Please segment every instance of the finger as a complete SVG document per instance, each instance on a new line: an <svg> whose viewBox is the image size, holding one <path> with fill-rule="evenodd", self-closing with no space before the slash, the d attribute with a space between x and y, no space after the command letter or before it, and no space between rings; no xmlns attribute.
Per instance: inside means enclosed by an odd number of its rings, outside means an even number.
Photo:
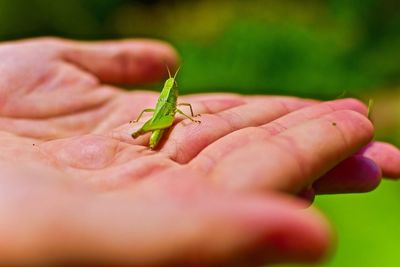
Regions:
<svg viewBox="0 0 400 267"><path fill-rule="evenodd" d="M99 86L96 80L91 75L83 73L74 66L70 64L64 64L58 63L51 66L53 72L44 80L35 86L35 93L27 93L23 95L15 95L18 97L9 97L2 107L1 115L13 118L45 119L58 116L63 116L75 113L83 112L87 110L94 109L107 103L120 91L109 86Z"/></svg>
<svg viewBox="0 0 400 267"><path fill-rule="evenodd" d="M194 159L193 164L200 166L205 172L213 166L212 162L217 162L235 150L255 141L268 139L273 136L276 135L296 126L330 113L340 110L352 110L363 114L367 114L367 109L360 101L353 99L342 99L340 100L331 101L309 106L292 112L273 121L262 126L263 130L260 131L252 128L244 129L233 133L220 139L216 142L205 149Z"/></svg>
<svg viewBox="0 0 400 267"><path fill-rule="evenodd" d="M236 130L246 127L262 125L284 115L310 104L295 98L270 99L266 98L261 102L251 102L228 109L222 111L218 113L210 114L202 114L200 120L202 124L196 124L185 121L176 125L169 134L162 145L160 150L168 155L174 160L181 163L185 163L191 160L203 149L220 138Z"/></svg>
<svg viewBox="0 0 400 267"><path fill-rule="evenodd" d="M396 147L390 144L382 142L372 142L369 144L358 153L359 154L371 159L378 164L382 171L382 176L389 178L400 178L400 150Z"/></svg>
<svg viewBox="0 0 400 267"><path fill-rule="evenodd" d="M360 155L356 155L345 160L313 183L312 187L316 194L328 194L351 193L369 192L376 188L379 184L381 179L381 171L378 165L372 160Z"/></svg>
<svg viewBox="0 0 400 267"><path fill-rule="evenodd" d="M358 193L372 191L379 185L382 175L391 178L396 178L400 176L399 172L400 164L400 153L397 148L389 144L381 142L372 142L356 153L358 154L349 158L340 163L340 164L316 181L313 186L317 194Z"/></svg>
<svg viewBox="0 0 400 267"><path fill-rule="evenodd" d="M210 192L197 189L191 196L187 196L183 205L180 190L175 188L174 192L179 197L163 196L156 198L154 194L148 194L144 201L130 197L117 197L107 201L102 201L91 206L83 205L92 212L81 212L90 215L79 219L71 236L80 236L74 251L88 255L96 255L96 261L111 263L120 262L140 266L188 266L192 265L205 266L229 266L236 265L257 266L261 263L284 262L294 261L305 262L317 261L324 257L329 249L331 233L326 221L312 209L303 210L303 205L293 200L288 200L276 196L262 197L237 196L220 192ZM191 192L193 188L185 188L185 190Z"/></svg>
<svg viewBox="0 0 400 267"><path fill-rule="evenodd" d="M204 160L210 165L214 164L215 168L210 168L212 177L216 182L231 189L243 190L260 189L275 189L293 192L298 192L321 176L340 162L354 153L371 140L373 133L373 127L370 121L362 115L353 111L344 110L334 112L285 131L271 138L268 133L262 137L265 130L257 128L253 129L253 134L258 136L257 140L250 142L243 147L220 159L217 165L214 158Z"/></svg>
<svg viewBox="0 0 400 267"><path fill-rule="evenodd" d="M274 98L273 102L267 97L262 97L255 99L249 100L245 97L233 94L213 94L209 95L199 95L189 96L183 101L191 101L195 114L203 114L199 119L202 124L193 123L178 116L175 121L175 125L171 133L165 135L159 146L163 152L167 153L172 158L180 162L187 162L202 149L211 142L241 126L264 118L273 115L274 109L280 108L282 112L289 112L286 110L300 108L311 103L307 100L303 101L302 99L286 97L280 99ZM140 123L127 123L109 133L112 137L128 143L139 145L147 145L149 136L145 135L133 140L131 134L142 126L143 124L151 115L145 115L143 119ZM270 105L269 114L260 113L265 105ZM241 114L234 114L242 110L247 112L245 117L241 117ZM236 121L236 126L229 121L225 122L222 120L228 120L230 117ZM259 111L254 115L248 113L253 111ZM193 139L202 139L200 143ZM196 132L197 136L191 136ZM197 100L192 103L191 100ZM222 116L218 115L222 112ZM244 121L248 118L248 122Z"/></svg>
<svg viewBox="0 0 400 267"><path fill-rule="evenodd" d="M57 138L61 138L78 134L85 134L91 132L98 125L108 120L115 108L111 105L107 105L108 101L113 98L113 88L106 87L102 87L92 93L79 94L74 97L66 96L65 91L56 92L52 98L52 104L48 107L52 110L45 116L45 110L37 106L28 105L30 111L35 110L37 116L31 116L29 115L24 118L12 117L0 117L0 130L8 131L21 136L30 137L44 140L48 140ZM39 96L28 99L39 103L46 98ZM53 93L49 93L48 97ZM86 104L86 108L82 107Z"/></svg>
<svg viewBox="0 0 400 267"><path fill-rule="evenodd" d="M331 232L325 219L313 209L303 210L303 204L293 199L277 196L259 197L212 190L204 183L196 184L200 179L186 172L163 174L155 179L146 180L129 190L115 192L111 194L96 194L67 177L63 173L37 166L31 169L26 166L17 170L11 166L5 170L2 164L0 180L0 209L2 221L0 225L1 245L0 262L5 266L22 266L26 265L51 266L90 264L136 266L226 266L237 263L300 261L315 261L321 259L328 252L331 236ZM20 210L21 205L27 206L28 210Z"/></svg>
<svg viewBox="0 0 400 267"><path fill-rule="evenodd" d="M176 70L178 58L176 51L168 44L160 41L148 40L144 39L140 40L109 41L103 42L69 42L70 45L65 48L62 54L62 58L67 61L77 65L83 69L88 71L96 76L102 81L107 83L126 84L140 84L157 81L168 75L166 64L170 67L172 71Z"/></svg>
<svg viewBox="0 0 400 267"><path fill-rule="evenodd" d="M367 107L363 103L356 99L349 98L345 99L341 99L332 101L328 101L315 105L310 106L306 108L291 113L278 119L271 124L265 125L265 128L272 132L278 130L279 133L279 128L289 128L300 124L306 121L317 118L323 115L328 114L335 111L342 110L352 110L357 112L366 116L368 112Z"/></svg>
<svg viewBox="0 0 400 267"><path fill-rule="evenodd" d="M290 96L270 95L243 95L231 93L197 93L199 94L185 95L180 97L186 102L196 102L210 100L217 98L219 99L229 97L227 98L235 97L239 98L248 103L255 103L264 104L264 101L267 100L284 101L286 105L290 107L292 102L296 107L299 103L303 103L304 106L317 104L321 102L313 99L302 98Z"/></svg>
<svg viewBox="0 0 400 267"><path fill-rule="evenodd" d="M324 192L335 193L365 192L373 190L379 183L380 179L380 175L379 168L373 168L374 164L362 164L356 160L348 160L343 163L346 167L344 168L340 165L331 172L327 174L326 178L324 177L318 180L319 186L324 188ZM270 125L265 126L272 134L277 133L281 130L292 127L309 119L314 118L333 110L337 110L341 108L350 108L366 115L367 111L364 105L359 101L351 99L345 99L343 100L335 101L323 103L319 105L315 105L287 115L278 119ZM218 161L215 157L222 158L233 150L236 144L238 146L243 146L244 144L235 140L231 141L225 139L226 142L222 143L217 147L211 151L207 151L206 158L215 158L214 162ZM390 152L380 151L384 154L388 154ZM381 162L381 165L389 164L386 162ZM346 176L343 170L347 170L348 172ZM329 181L333 185L330 187ZM247 136L251 136L250 132ZM316 193L323 193L321 191Z"/></svg>
<svg viewBox="0 0 400 267"><path fill-rule="evenodd" d="M236 95L225 95L223 96L218 96L211 98L207 98L203 100L199 100L198 102L193 102L193 108L196 114L215 113L245 104L245 101L240 97ZM141 127L152 115L150 114L145 114L139 123L126 123L108 133L111 137L127 143L138 145L148 145L149 136L148 134L139 137L135 139L132 138L131 134ZM134 120L141 111L140 109L135 116L131 116L130 121ZM153 108L157 103L153 103L148 106ZM182 118L176 120L175 124L182 120ZM197 123L191 126L199 126ZM165 136L164 139L168 139ZM156 101L154 98L154 102Z"/></svg>

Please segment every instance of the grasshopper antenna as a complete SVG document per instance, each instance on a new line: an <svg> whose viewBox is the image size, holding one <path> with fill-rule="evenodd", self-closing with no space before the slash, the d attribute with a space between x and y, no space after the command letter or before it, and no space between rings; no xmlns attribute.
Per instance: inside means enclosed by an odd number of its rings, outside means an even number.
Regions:
<svg viewBox="0 0 400 267"><path fill-rule="evenodd" d="M169 67L167 63L164 63L168 72L169 78L172 78L171 73Z"/></svg>
<svg viewBox="0 0 400 267"><path fill-rule="evenodd" d="M179 66L175 73L173 78L175 79L177 75L181 68L181 66Z"/></svg>

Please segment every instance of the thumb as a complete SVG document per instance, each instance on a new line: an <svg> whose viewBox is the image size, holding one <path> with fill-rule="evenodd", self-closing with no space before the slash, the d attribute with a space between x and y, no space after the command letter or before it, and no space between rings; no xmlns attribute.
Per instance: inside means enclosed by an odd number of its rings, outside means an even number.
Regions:
<svg viewBox="0 0 400 267"><path fill-rule="evenodd" d="M331 236L330 229L325 219L311 208L304 210L304 206L295 200L276 196L258 197L226 195L222 192L217 195L203 192L208 196L195 202L190 195L184 204L162 198L158 200L151 197L146 202L125 200L111 205L102 203L99 208L91 208L90 216L95 216L83 219L86 223L74 228L80 230L79 238L73 247L86 255L98 255L96 260L113 263L120 262L130 265L147 266L254 266L267 263L298 262L314 262L322 259L329 249Z"/></svg>
<svg viewBox="0 0 400 267"><path fill-rule="evenodd" d="M247 199L241 203L236 203L235 212L236 218L226 222L226 225L233 224L232 220L248 227L241 228L235 233L242 237L232 244L235 257L231 258L228 266L236 265L243 266L259 266L264 264L298 262L315 262L324 259L329 252L332 240L332 233L328 222L321 215L318 211L313 208L305 208L304 204L299 201L294 199L276 195L270 195L266 197ZM239 248L234 246L240 244Z"/></svg>
<svg viewBox="0 0 400 267"><path fill-rule="evenodd" d="M176 69L178 58L177 52L172 46L164 42L152 40L140 39L136 40L111 41L99 42L80 42L70 41L61 55L63 59L91 73L99 78L102 82L120 84L140 84L158 81L167 75L166 64L172 69Z"/></svg>

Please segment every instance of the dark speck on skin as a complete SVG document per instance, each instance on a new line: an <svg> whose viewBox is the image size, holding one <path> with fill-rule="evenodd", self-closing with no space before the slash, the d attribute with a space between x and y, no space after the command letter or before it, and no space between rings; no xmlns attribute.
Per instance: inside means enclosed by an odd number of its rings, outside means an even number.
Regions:
<svg viewBox="0 0 400 267"><path fill-rule="evenodd" d="M335 126L337 125L336 122L332 122L332 125Z"/></svg>

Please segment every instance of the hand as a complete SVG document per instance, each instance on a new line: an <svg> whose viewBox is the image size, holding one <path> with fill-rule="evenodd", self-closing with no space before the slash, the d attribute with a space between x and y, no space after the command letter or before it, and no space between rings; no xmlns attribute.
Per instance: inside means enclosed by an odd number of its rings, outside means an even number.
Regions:
<svg viewBox="0 0 400 267"><path fill-rule="evenodd" d="M128 105L116 105L110 116L94 122L91 128L75 130L86 120L92 117L91 111L86 117L76 113L55 120L63 126L49 135L50 119L37 120L10 118L7 130L23 136L30 136L36 139L24 138L5 133L0 139L4 150L2 162L11 167L5 167L3 179L3 218L11 219L0 232L6 237L0 246L7 248L3 253L11 261L51 261L50 255L59 258L95 260L153 265L190 262L211 263L247 262L251 259L264 261L315 260L325 253L329 243L329 231L324 220L311 210L304 215L298 215L298 209L303 206L296 200L277 195L277 191L296 193L312 184L315 180L342 160L349 158L313 184L318 192L364 191L372 189L379 181L379 167L385 172L398 173L398 151L386 144L376 143L357 156L348 158L371 138L371 126L365 118L365 107L352 100L344 100L310 106L312 101L278 97L244 97L231 95L189 96L198 111L203 113L201 126L184 121L177 123L158 152L150 152L140 145L146 144L146 137L132 142L129 135L136 125L126 124L115 130L111 129L133 118L119 118ZM100 133L42 142L43 139L74 135L89 132ZM21 232L9 232L7 225L13 225L16 230L24 229L25 243L16 238ZM116 95L111 99L125 99L131 95L110 87ZM22 214L15 213L22 201L33 206L24 210ZM57 226L65 236L56 236L47 232L55 230L49 224ZM343 172L356 174L350 181L343 183ZM305 162L306 170L302 172L296 169L296 162ZM28 166L25 174L15 170L15 166ZM279 164L268 165L264 159L278 159ZM359 170L367 172L366 180L360 180ZM137 113L147 105L141 99ZM258 170L251 173L240 173L235 170ZM319 133L311 141L308 137L310 133ZM348 136L347 143L337 136ZM248 168L234 168L249 163ZM258 248L263 253L252 255ZM169 235L173 240L160 239ZM181 229L192 229L189 234ZM378 161L378 155L387 159ZM274 253L264 253L263 249Z"/></svg>
<svg viewBox="0 0 400 267"><path fill-rule="evenodd" d="M166 43L147 40L88 43L49 38L45 38L5 43L0 46L0 130L4 130L24 136L47 140L79 134L108 130L129 120L144 107L153 102L158 94L150 92L139 92L129 93L106 83L112 83L137 85L157 81L166 75L165 63L172 67L176 65L176 52Z"/></svg>
<svg viewBox="0 0 400 267"><path fill-rule="evenodd" d="M43 142L4 133L0 139L7 155L3 161L1 189L2 217L8 219L1 231L3 252L2 261L14 263L63 261L124 263L137 265L198 264L228 265L245 263L249 265L264 262L313 261L324 257L329 247L331 234L326 222L313 208L299 212L305 206L298 200L278 192L296 193L313 183L316 179L369 142L373 132L372 125L364 115L364 107L354 100L340 100L316 105L290 113L262 126L237 130L209 144L194 156L201 146L194 138L215 138L225 127L216 127L213 136L208 129L213 125L239 125L245 121L248 108L260 108L259 105L242 106L240 119L233 110L203 116L201 126L182 120L171 131L159 151L153 152L125 137L135 125L127 124L109 135L88 135ZM367 187L376 186L378 168L370 160L370 173ZM286 106L299 100L285 99ZM333 188L341 188L339 183L333 183ZM399 157L398 150L389 155ZM16 171L16 166L27 166Z"/></svg>
<svg viewBox="0 0 400 267"><path fill-rule="evenodd" d="M136 117L142 109L154 106L157 97L157 93L141 91L128 92L105 83L126 84L139 84L156 81L166 75L165 64L175 67L177 59L176 52L167 44L156 41L145 40L89 43L49 38L31 40L7 43L0 46L0 94L2 101L0 108L0 129L23 136L43 140L48 140L80 134L96 133L105 134L125 123L124 141L132 142L129 135L132 130L126 123ZM290 112L316 103L315 101L278 97L246 97L228 94L193 95L182 101L194 102L196 112L200 113L221 114L221 118L214 116L209 126L204 123L202 127L187 127L182 131L174 131L182 136L172 136L172 143L165 148L177 162L187 162L208 145L221 137L238 129L266 124ZM371 169L371 162L359 156L348 160L315 186L320 193L329 193L363 191L369 190L377 184L378 180L370 177L362 178L360 169ZM372 143L360 153L376 162L386 176L395 177L400 176L396 163L396 149L386 144ZM365 114L365 108L353 103L358 111ZM339 187L333 190L331 184L334 180ZM322 108L322 113L331 110L328 106ZM138 144L145 144L145 138L141 138ZM113 137L121 134L117 131L113 131ZM202 129L202 134L196 134L197 129ZM342 104L341 109L352 108Z"/></svg>

